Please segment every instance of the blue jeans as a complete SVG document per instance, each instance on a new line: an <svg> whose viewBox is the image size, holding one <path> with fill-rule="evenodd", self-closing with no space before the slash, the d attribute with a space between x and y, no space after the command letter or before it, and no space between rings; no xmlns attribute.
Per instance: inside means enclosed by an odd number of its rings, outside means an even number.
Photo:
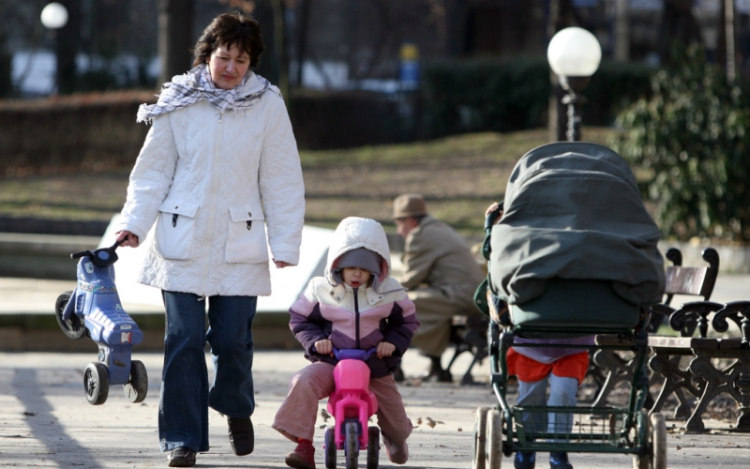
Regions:
<svg viewBox="0 0 750 469"><path fill-rule="evenodd" d="M194 294L162 291L166 312L165 343L164 361L159 406L159 438L161 451L169 451L182 446L190 448L197 452L209 451L208 424L208 406L229 417L246 418L253 414L255 406L252 372L253 354L252 324L256 311L257 296L213 296L208 298L208 331L206 327L206 299ZM215 374L213 381L209 387L204 349L207 340L210 345Z"/></svg>
<svg viewBox="0 0 750 469"><path fill-rule="evenodd" d="M553 407L557 406L568 407L575 407L577 403L578 380L574 378L554 376L551 372L548 377L535 382L518 381L518 391L517 406L542 406ZM572 431L573 421L573 415L560 413L550 412L546 414L529 412L523 415L523 422L529 432L543 432L546 425L548 433L568 433ZM546 398L548 380L550 387L549 398Z"/></svg>

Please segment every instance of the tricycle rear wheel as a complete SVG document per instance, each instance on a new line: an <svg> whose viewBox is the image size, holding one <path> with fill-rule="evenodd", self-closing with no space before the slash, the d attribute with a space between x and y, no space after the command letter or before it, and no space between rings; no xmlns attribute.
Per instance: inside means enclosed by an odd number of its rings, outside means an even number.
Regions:
<svg viewBox="0 0 750 469"><path fill-rule="evenodd" d="M92 405L100 405L107 401L109 387L109 380L108 371L105 365L101 363L90 363L85 370L83 377L84 391L88 402Z"/></svg>
<svg viewBox="0 0 750 469"><path fill-rule="evenodd" d="M129 381L123 385L125 395L128 400L133 403L139 403L146 399L148 388L148 378L145 366L140 360L132 360Z"/></svg>
<svg viewBox="0 0 750 469"><path fill-rule="evenodd" d="M335 430L333 426L328 426L325 431L324 436L324 461L326 469L336 469L336 454L337 450L335 442Z"/></svg>
<svg viewBox="0 0 750 469"><path fill-rule="evenodd" d="M379 462L379 447L380 431L379 427L375 426L370 426L368 430L367 461L367 469L377 469Z"/></svg>
<svg viewBox="0 0 750 469"><path fill-rule="evenodd" d="M68 302L69 302L73 292L69 291L59 295L56 301L55 308L55 313L58 324L67 337L76 340L82 338L85 333L85 328L80 319L75 313L67 320L63 320L63 313Z"/></svg>

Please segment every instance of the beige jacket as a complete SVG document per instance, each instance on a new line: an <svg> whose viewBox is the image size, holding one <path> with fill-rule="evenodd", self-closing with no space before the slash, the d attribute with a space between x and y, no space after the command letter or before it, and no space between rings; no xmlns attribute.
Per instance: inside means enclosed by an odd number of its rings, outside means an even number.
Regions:
<svg viewBox="0 0 750 469"><path fill-rule="evenodd" d="M473 294L484 278L484 274L471 253L464 239L448 225L428 215L421 222L417 227L408 234L405 240L405 250L402 260L405 272L400 282L406 289L413 290L421 286L427 286L441 291L448 301L462 308L473 308Z"/></svg>

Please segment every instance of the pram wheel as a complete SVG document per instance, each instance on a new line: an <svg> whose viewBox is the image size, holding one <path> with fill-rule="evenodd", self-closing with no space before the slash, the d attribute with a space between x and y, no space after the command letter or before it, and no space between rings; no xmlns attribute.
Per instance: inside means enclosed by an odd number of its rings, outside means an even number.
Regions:
<svg viewBox="0 0 750 469"><path fill-rule="evenodd" d="M109 388L109 380L108 371L105 365L101 363L90 363L85 370L83 377L84 391L88 402L92 405L101 405L107 400Z"/></svg>
<svg viewBox="0 0 750 469"><path fill-rule="evenodd" d="M59 295L56 301L55 308L55 313L58 324L67 337L76 340L82 338L85 333L85 328L80 319L76 314L73 314L70 319L66 320L63 319L63 313L67 304L70 300L73 291L69 291Z"/></svg>
<svg viewBox="0 0 750 469"><path fill-rule="evenodd" d="M336 454L337 450L335 442L335 430L333 426L328 426L325 431L324 436L324 464L327 469L336 469Z"/></svg>
<svg viewBox="0 0 750 469"><path fill-rule="evenodd" d="M487 407L479 407L476 412L474 433L473 458L472 469L485 469L486 465L486 460L487 414L490 409Z"/></svg>
<svg viewBox="0 0 750 469"><path fill-rule="evenodd" d="M148 389L148 381L147 372L144 364L140 361L132 359L131 364L130 378L127 384L123 385L125 395L128 400L133 403L137 403L141 402L145 399Z"/></svg>
<svg viewBox="0 0 750 469"><path fill-rule="evenodd" d="M346 469L357 469L358 465L359 440L358 429L358 423L354 422L350 422L345 425L346 434L345 432L345 451Z"/></svg>
<svg viewBox="0 0 750 469"><path fill-rule="evenodd" d="M486 462L486 469L501 469L501 459L503 455L502 441L503 439L503 415L500 411L492 409L488 412L486 417L487 421Z"/></svg>
<svg viewBox="0 0 750 469"><path fill-rule="evenodd" d="M368 430L367 461L367 469L377 469L379 461L379 447L380 431L379 427L374 426L370 426Z"/></svg>
<svg viewBox="0 0 750 469"><path fill-rule="evenodd" d="M646 432L645 450L643 456L633 455L633 469L666 469L667 452L666 427L664 416L659 413L655 413L649 417L646 411L642 410L639 416L637 424L639 428L643 425L647 425Z"/></svg>
<svg viewBox="0 0 750 469"><path fill-rule="evenodd" d="M666 425L664 416L660 413L655 413L650 416L650 425L652 434L651 439L652 439L653 469L666 469L667 465L667 444Z"/></svg>

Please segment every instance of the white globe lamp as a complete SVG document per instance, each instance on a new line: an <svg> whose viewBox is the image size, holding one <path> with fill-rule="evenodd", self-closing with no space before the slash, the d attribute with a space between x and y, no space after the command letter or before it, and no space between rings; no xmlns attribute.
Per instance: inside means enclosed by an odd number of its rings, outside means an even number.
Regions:
<svg viewBox="0 0 750 469"><path fill-rule="evenodd" d="M41 12L40 19L44 26L49 29L58 29L63 27L67 24L68 18L68 11L61 3L53 2L46 5Z"/></svg>
<svg viewBox="0 0 750 469"><path fill-rule="evenodd" d="M585 77L593 75L598 68L601 60L601 47L595 36L585 29L578 27L570 27L559 31L551 40L547 52L548 61L554 73L559 76L572 77Z"/></svg>
<svg viewBox="0 0 750 469"><path fill-rule="evenodd" d="M601 47L595 36L585 29L578 27L570 27L562 30L553 36L549 44L547 52L548 61L552 70L559 78L560 84L567 94L562 98L562 103L567 105L567 124L566 137L568 141L576 141L581 139L580 124L581 118L576 109L587 101L579 94L587 85L591 77L597 70L601 61Z"/></svg>

